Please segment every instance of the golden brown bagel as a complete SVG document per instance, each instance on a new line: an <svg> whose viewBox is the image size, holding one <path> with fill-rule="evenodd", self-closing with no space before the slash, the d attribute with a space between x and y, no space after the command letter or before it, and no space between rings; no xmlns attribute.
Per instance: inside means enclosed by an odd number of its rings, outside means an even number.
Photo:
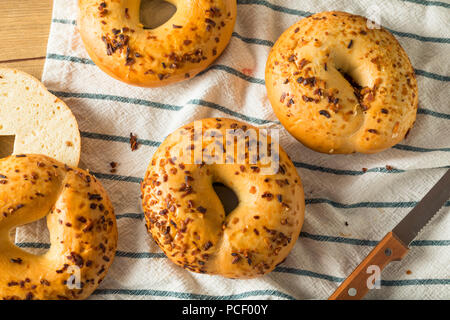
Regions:
<svg viewBox="0 0 450 320"><path fill-rule="evenodd" d="M98 67L111 76L129 84L146 87L158 87L193 77L207 67L220 55L227 45L231 37L236 17L236 0L167 0L178 8L176 13L164 24L154 29L145 29L139 20L140 0L127 0L119 1L79 0L79 11L78 24L81 36L89 55Z"/></svg>
<svg viewBox="0 0 450 320"><path fill-rule="evenodd" d="M45 156L39 155L16 155L0 160L0 299L82 299L88 297L95 289L105 276L113 260L117 245L117 232L114 210L106 192L96 178L81 169L70 167ZM39 256L28 253L13 245L8 238L9 231L15 227L41 219L46 216L50 236L51 248L43 255ZM77 281L68 280L73 272L78 281L81 289L76 289ZM73 285L70 289L67 283Z"/></svg>
<svg viewBox="0 0 450 320"><path fill-rule="evenodd" d="M325 12L315 14L296 23L284 32L271 50L266 67L266 85L272 106L279 120L293 136L305 145L317 151L327 153L375 153L391 147L401 141L412 127L415 120L418 102L418 90L414 70L407 55L395 38L385 29L369 29L366 18L342 12Z"/></svg>
<svg viewBox="0 0 450 320"><path fill-rule="evenodd" d="M301 181L293 164L286 153L279 147L269 155L279 155L279 166L273 174L262 174L267 167L261 162L264 155L264 147L260 147L259 158L252 153L256 144L256 138L249 137L249 148L243 139L236 143L230 138L223 142L227 130L239 130L263 134L261 130L247 124L230 119L218 118L198 121L181 127L169 136L156 151L149 166L142 184L143 204L148 230L167 256L178 265L195 272L221 275L230 278L251 278L263 275L273 270L275 266L285 259L297 240L304 220L304 196ZM239 205L226 216L221 202L213 188L213 183L221 183L233 190L239 199ZM214 156L223 153L220 159L227 159L227 163L220 163L209 161L208 152L212 148ZM244 157L238 157L235 153L235 145L237 150L244 146L243 150ZM203 159L195 156L197 165L193 162L195 153L204 150ZM206 134L207 130L215 130L216 139ZM202 129L204 138L200 140L198 134ZM186 155L187 151L192 151L191 155ZM269 143L275 141L269 138Z"/></svg>

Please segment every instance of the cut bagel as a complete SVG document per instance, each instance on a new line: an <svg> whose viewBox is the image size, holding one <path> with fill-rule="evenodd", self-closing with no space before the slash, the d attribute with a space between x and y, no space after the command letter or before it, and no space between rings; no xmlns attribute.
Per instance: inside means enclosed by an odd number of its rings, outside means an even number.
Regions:
<svg viewBox="0 0 450 320"><path fill-rule="evenodd" d="M0 68L0 140L9 140L4 136L15 136L13 150L13 154L41 154L49 156L59 161L72 166L77 166L80 158L80 135L76 119L66 104L48 91L42 83L30 75L17 70L6 68ZM0 148L5 149L5 143L0 143ZM0 150L0 155L5 156L5 150Z"/></svg>

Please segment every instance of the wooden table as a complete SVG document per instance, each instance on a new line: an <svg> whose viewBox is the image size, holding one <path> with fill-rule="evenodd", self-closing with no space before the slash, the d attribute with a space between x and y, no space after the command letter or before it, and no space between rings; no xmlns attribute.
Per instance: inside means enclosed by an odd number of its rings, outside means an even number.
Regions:
<svg viewBox="0 0 450 320"><path fill-rule="evenodd" d="M51 17L53 0L0 0L0 27L2 38L0 49L0 67L5 67L16 68L31 74L39 79L41 78L46 52L47 44L51 21Z"/></svg>

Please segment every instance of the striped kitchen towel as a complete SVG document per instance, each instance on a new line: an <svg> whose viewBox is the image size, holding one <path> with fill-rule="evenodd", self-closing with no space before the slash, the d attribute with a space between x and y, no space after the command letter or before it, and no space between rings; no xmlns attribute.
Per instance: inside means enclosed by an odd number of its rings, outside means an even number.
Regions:
<svg viewBox="0 0 450 320"><path fill-rule="evenodd" d="M449 1L407 0L342 0L338 1L256 0L238 0L238 18L230 44L220 58L202 74L188 81L162 88L151 89L132 87L111 78L94 65L84 49L76 24L77 0L55 0L43 82L56 95L66 101L77 117L82 135L82 167L90 169L102 182L108 191L115 206L119 230L119 245L116 259L107 277L91 299L156 299L169 298L192 299L326 299L386 233L408 213L450 166L450 108L448 100L450 61L450 5ZM288 258L269 275L254 280L232 280L214 276L196 274L182 269L170 262L146 232L140 201L139 183L155 150L168 134L180 126L205 117L229 117L246 121L255 125L280 128L280 143L292 158L304 183L306 202L305 223L300 237ZM267 98L264 82L265 63L270 49L282 32L295 22L315 12L339 10L367 16L378 16L382 24L394 34L410 57L418 78L420 97L417 121L408 138L389 150L377 154L327 155L309 150L293 139L278 123ZM389 265L382 274L381 289L371 291L367 297L373 299L450 299L450 201L412 244L411 250L403 261ZM50 246L44 221L19 228L16 238L17 244L25 249L41 252ZM140 148L132 153L129 145L130 131L138 136ZM118 162L117 172L111 173L110 162Z"/></svg>

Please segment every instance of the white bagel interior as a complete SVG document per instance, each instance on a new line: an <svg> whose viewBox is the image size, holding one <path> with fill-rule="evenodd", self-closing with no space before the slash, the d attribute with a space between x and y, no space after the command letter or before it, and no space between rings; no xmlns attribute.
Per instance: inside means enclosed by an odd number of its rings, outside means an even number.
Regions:
<svg viewBox="0 0 450 320"><path fill-rule="evenodd" d="M78 165L80 154L80 135L76 119L66 104L48 91L40 81L28 74L14 69L0 68L0 147L0 155L5 156L5 142L1 143L1 141L8 140L1 136L15 136L13 154L22 154L26 153L37 154L44 154L64 163L74 166Z"/></svg>

